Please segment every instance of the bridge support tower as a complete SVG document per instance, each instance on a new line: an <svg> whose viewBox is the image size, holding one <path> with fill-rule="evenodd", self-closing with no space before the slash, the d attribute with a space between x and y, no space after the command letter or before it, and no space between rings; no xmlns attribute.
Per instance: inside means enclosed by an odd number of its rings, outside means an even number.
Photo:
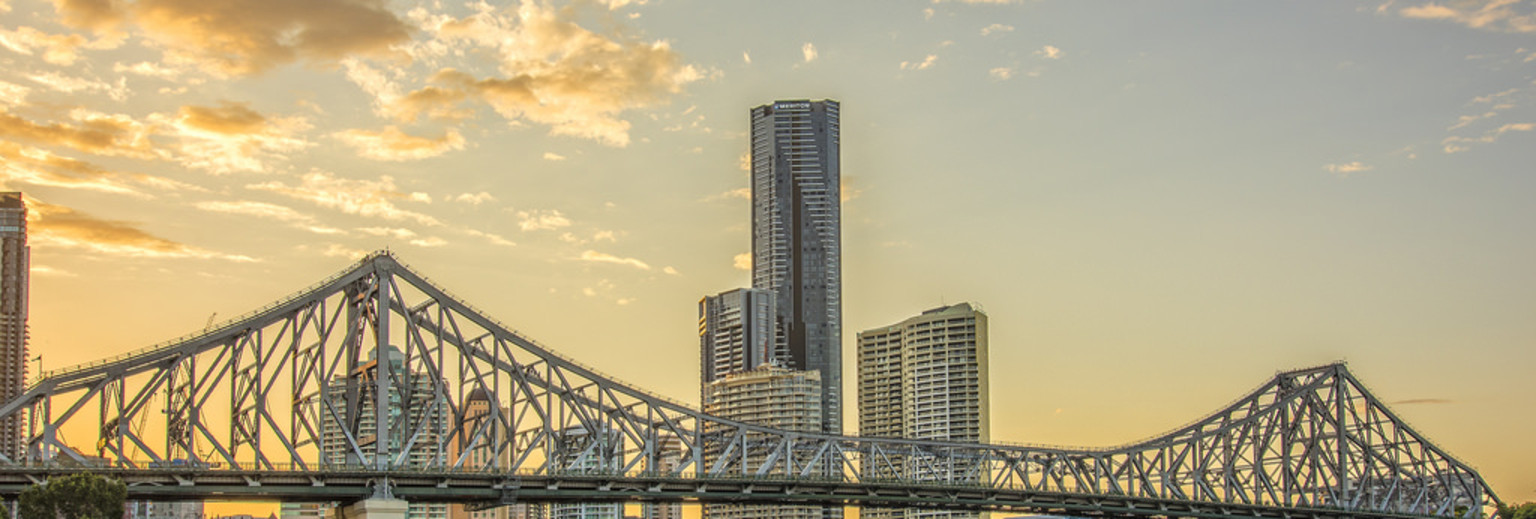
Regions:
<svg viewBox="0 0 1536 519"><path fill-rule="evenodd" d="M347 505L333 508L326 519L405 519L407 514L408 502L402 499L386 498L370 498Z"/></svg>

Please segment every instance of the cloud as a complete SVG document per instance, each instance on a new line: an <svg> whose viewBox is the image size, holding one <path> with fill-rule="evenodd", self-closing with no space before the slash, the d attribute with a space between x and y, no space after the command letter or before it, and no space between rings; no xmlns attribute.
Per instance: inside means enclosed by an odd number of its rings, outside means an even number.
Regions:
<svg viewBox="0 0 1536 519"><path fill-rule="evenodd" d="M519 227L522 231L553 230L570 226L573 223L558 210L535 210L531 211L520 211L516 214L520 218Z"/></svg>
<svg viewBox="0 0 1536 519"><path fill-rule="evenodd" d="M1530 132L1536 129L1536 123L1509 123L1488 131L1481 136L1477 137L1452 136L1445 138L1442 142L1444 152L1449 154L1468 151L1473 144L1488 144L1496 142L1503 135L1510 132Z"/></svg>
<svg viewBox="0 0 1536 519"><path fill-rule="evenodd" d="M174 118L156 113L149 118L169 127L181 140L177 160L186 167L218 174L241 172L267 173L273 170L274 164L286 161L289 156L315 144L299 136L313 127L306 117L300 116L266 116L254 110L246 103L222 101L216 106L187 105L180 107Z"/></svg>
<svg viewBox="0 0 1536 519"><path fill-rule="evenodd" d="M545 152L542 157L545 161L562 161L567 160L567 157L551 152Z"/></svg>
<svg viewBox="0 0 1536 519"><path fill-rule="evenodd" d="M418 235L414 230L402 228L376 227L366 227L357 229L359 231L373 236L390 237L403 240L414 238Z"/></svg>
<svg viewBox="0 0 1536 519"><path fill-rule="evenodd" d="M464 232L470 235L482 238L495 245L506 246L516 246L516 243L506 239L499 235L471 229L465 229Z"/></svg>
<svg viewBox="0 0 1536 519"><path fill-rule="evenodd" d="M1409 399L1390 402L1390 405L1407 405L1430 404L1451 404L1456 402L1454 400L1438 398L1421 398L1417 399Z"/></svg>
<svg viewBox="0 0 1536 519"><path fill-rule="evenodd" d="M625 111L657 105L682 92L683 86L706 77L702 70L684 63L666 41L640 41L619 30L610 36L589 31L574 21L575 11L529 1L503 11L487 7L468 17L424 20L424 24L435 39L428 46L459 54L489 51L498 62L500 75L443 68L429 78L431 84L405 94L387 75L356 61L347 62L348 77L375 96L375 106L385 115L407 120L421 114L462 114L461 103L483 104L510 122L525 121L549 126L551 135L578 137L618 147L628 146L630 123L619 116Z"/></svg>
<svg viewBox="0 0 1536 519"><path fill-rule="evenodd" d="M0 176L0 180L35 185L88 190L153 198L139 188L149 188L168 191L202 191L202 188L170 179L143 174L125 173L106 170L92 163L62 156L40 149L0 140Z"/></svg>
<svg viewBox="0 0 1536 519"><path fill-rule="evenodd" d="M125 101L130 94L126 84L126 78L120 78L116 84L112 84L96 79L66 76L59 73L50 71L45 73L25 75L27 79L56 91L68 94L73 94L81 92L102 92L111 99L117 101Z"/></svg>
<svg viewBox="0 0 1536 519"><path fill-rule="evenodd" d="M714 202L726 200L737 199L750 200L751 196L751 189L743 187L719 193L710 195L701 200L705 202Z"/></svg>
<svg viewBox="0 0 1536 519"><path fill-rule="evenodd" d="M1407 18L1451 21L1475 29L1503 32L1530 33L1536 32L1536 5L1518 0L1450 0L1443 3L1430 2L1404 7L1398 11L1399 15Z"/></svg>
<svg viewBox="0 0 1536 519"><path fill-rule="evenodd" d="M353 215L399 221L410 220L425 225L435 226L442 224L436 218L420 213L403 209L394 204L398 200L422 201L431 199L423 193L408 193L398 190L391 176L382 176L378 181L358 180L339 178L327 172L316 170L302 176L298 185L291 185L278 181L247 185L248 189L274 192Z"/></svg>
<svg viewBox="0 0 1536 519"><path fill-rule="evenodd" d="M27 96L30 94L31 89L27 87L0 80L0 107L19 106L24 104Z"/></svg>
<svg viewBox="0 0 1536 519"><path fill-rule="evenodd" d="M37 123L9 113L0 113L0 138L16 139L49 146L58 146L96 155L141 158L152 158L159 155L150 139L152 128L125 115L104 114L83 109L74 109L68 114L73 123Z"/></svg>
<svg viewBox="0 0 1536 519"><path fill-rule="evenodd" d="M170 81L176 80L186 73L184 69L172 67L159 63L145 61L129 65L114 62L113 71L119 73L129 73L146 77L152 77ZM195 80L188 83L195 83L199 81Z"/></svg>
<svg viewBox="0 0 1536 519"><path fill-rule="evenodd" d="M733 256L733 267L740 270L748 271L752 271L752 257L750 253L741 253Z"/></svg>
<svg viewBox="0 0 1536 519"><path fill-rule="evenodd" d="M1327 164L1322 168L1330 172L1338 174L1342 176L1346 176L1351 173L1372 170L1373 166L1367 165L1357 161L1339 164Z"/></svg>
<svg viewBox="0 0 1536 519"><path fill-rule="evenodd" d="M132 20L138 23L150 37L162 44L169 62L197 63L212 73L227 76L252 75L298 59L326 63L357 55L387 55L391 46L410 39L410 27L388 10L385 0L264 0L258 8L242 0L140 0L132 4ZM62 0L74 4L115 4L108 0Z"/></svg>
<svg viewBox="0 0 1536 519"><path fill-rule="evenodd" d="M73 273L52 267L32 263L29 268L30 275L39 276L78 277L78 275Z"/></svg>
<svg viewBox="0 0 1536 519"><path fill-rule="evenodd" d="M232 261L249 262L256 260L247 256L226 254L208 250L152 235L130 223L100 219L67 207L30 200L29 240L32 244L43 247L78 248L101 254L129 257L164 258L219 259Z"/></svg>
<svg viewBox="0 0 1536 519"><path fill-rule="evenodd" d="M482 191L474 194L468 193L463 193L452 199L455 201L477 206L487 202L491 202L497 200L494 196L487 192Z"/></svg>
<svg viewBox="0 0 1536 519"><path fill-rule="evenodd" d="M448 242L442 238L436 237L424 237L424 238L412 240L408 242L412 245L425 248L432 248L446 245Z"/></svg>
<svg viewBox="0 0 1536 519"><path fill-rule="evenodd" d="M749 52L743 51L742 55L743 63L749 65L753 62L752 61Z"/></svg>
<svg viewBox="0 0 1536 519"><path fill-rule="evenodd" d="M1058 48L1051 45L1046 45L1041 49L1035 52L1035 56L1040 56L1046 59L1051 59L1053 60L1060 59L1062 55L1062 51Z"/></svg>
<svg viewBox="0 0 1536 519"><path fill-rule="evenodd" d="M331 243L327 243L324 250L320 250L320 254L327 257L338 257L356 259L365 256L369 252L359 249L354 249L339 244Z"/></svg>
<svg viewBox="0 0 1536 519"><path fill-rule="evenodd" d="M42 50L42 60L53 65L69 66L79 59L78 49L87 43L86 37L76 34L49 34L27 26L20 26L13 30L0 29L0 45L19 54L31 56L37 51Z"/></svg>
<svg viewBox="0 0 1536 519"><path fill-rule="evenodd" d="M815 46L812 43L808 42L802 45L803 62L808 63L815 61L818 57L818 52Z"/></svg>
<svg viewBox="0 0 1536 519"><path fill-rule="evenodd" d="M450 151L464 149L465 140L456 129L448 128L443 135L435 137L424 137L407 134L394 125L390 125L378 131L359 130L355 129L335 133L334 137L354 147L365 158L384 161L404 161L419 160L439 156Z"/></svg>
<svg viewBox="0 0 1536 519"><path fill-rule="evenodd" d="M930 68L935 63L938 58L937 54L929 54L920 62L910 62L904 61L900 63L899 68L902 70L922 70Z"/></svg>
<svg viewBox="0 0 1536 519"><path fill-rule="evenodd" d="M987 36L998 33L1011 32L1015 30L1014 26L997 23L995 23L980 29L980 34L983 36Z"/></svg>
<svg viewBox="0 0 1536 519"><path fill-rule="evenodd" d="M651 266L640 260L634 258L620 257L591 250L587 250L582 253L578 259L588 262L607 263L630 266L642 270L651 270Z"/></svg>
<svg viewBox="0 0 1536 519"><path fill-rule="evenodd" d="M991 77L998 80L1007 80L1013 77L1015 73L1015 69L1008 67L997 67L989 70L988 74Z"/></svg>
<svg viewBox="0 0 1536 519"><path fill-rule="evenodd" d="M99 31L114 28L122 23L126 15L120 3L110 0L54 0L55 8L61 14L63 23L74 27Z"/></svg>
<svg viewBox="0 0 1536 519"><path fill-rule="evenodd" d="M672 266L667 266L662 269L663 273L674 276L681 276L680 272Z"/></svg>
<svg viewBox="0 0 1536 519"><path fill-rule="evenodd" d="M936 4L950 2L968 4L994 4L999 5L1021 3L1023 0L932 0Z"/></svg>
<svg viewBox="0 0 1536 519"><path fill-rule="evenodd" d="M213 212L251 216L283 222L304 230L318 234L345 234L342 230L321 225L312 217L285 206L255 201L205 201L194 204L198 209Z"/></svg>

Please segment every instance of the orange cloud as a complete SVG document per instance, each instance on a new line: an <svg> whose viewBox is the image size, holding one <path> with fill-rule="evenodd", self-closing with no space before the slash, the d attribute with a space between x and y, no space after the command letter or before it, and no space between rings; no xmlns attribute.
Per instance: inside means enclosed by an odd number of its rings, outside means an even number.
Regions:
<svg viewBox="0 0 1536 519"><path fill-rule="evenodd" d="M53 154L47 151L0 140L0 178L8 183L15 182L27 184L99 191L149 197L134 186L149 187L165 190L186 190L201 191L201 188L169 179L142 174L122 173L104 170L92 163Z"/></svg>
<svg viewBox="0 0 1536 519"><path fill-rule="evenodd" d="M0 137L26 141L51 146L59 146L99 155L124 156L139 158L150 158L157 155L149 138L151 131L149 127L126 116L105 114L79 109L70 112L75 124L63 123L40 124L6 112L0 112Z"/></svg>
<svg viewBox="0 0 1536 519"><path fill-rule="evenodd" d="M303 176L299 185L291 186L279 181L250 185L246 188L273 192L358 216L383 218L390 220L413 220L425 225L441 225L440 221L428 215L403 209L394 204L395 200L431 201L425 193L406 193L397 189L392 177L384 176L378 181L343 179L322 171L314 171Z"/></svg>
<svg viewBox="0 0 1536 519"><path fill-rule="evenodd" d="M152 118L171 128L181 139L179 161L188 168L201 169L216 174L244 171L255 172L269 172L272 168L272 163L286 160L286 156L314 145L299 135L312 128L307 119L301 116L280 117L263 115L244 103L221 101L218 106L202 106L190 105L181 107L173 119L156 113Z"/></svg>
<svg viewBox="0 0 1536 519"><path fill-rule="evenodd" d="M221 259L235 261L256 261L248 256L223 254L152 235L130 223L100 219L67 207L44 203L29 199L29 239L35 246L48 247L79 248L102 254L132 257L167 258Z"/></svg>
<svg viewBox="0 0 1536 519"><path fill-rule="evenodd" d="M219 107L183 106L179 111L182 122L190 127L222 134L242 134L265 133L267 124L267 118L251 109L247 104L222 101Z"/></svg>
<svg viewBox="0 0 1536 519"><path fill-rule="evenodd" d="M121 2L113 0L54 0L56 10L61 14L63 22L73 27L95 30L105 30L115 28L123 22L126 15Z"/></svg>
<svg viewBox="0 0 1536 519"><path fill-rule="evenodd" d="M1518 0L1452 0L1444 3L1431 2L1402 8L1398 11L1401 16L1420 19L1447 20L1475 29L1508 32L1529 33L1536 32L1536 9L1527 3L1523 4Z"/></svg>
<svg viewBox="0 0 1536 519"><path fill-rule="evenodd" d="M400 121L413 121L424 114L437 119L462 119L471 113L458 107L463 103L482 103L510 121L526 121L549 126L551 134L579 137L623 148L629 143L630 123L619 116L624 111L662 103L689 83L704 78L702 71L684 63L665 41L648 42L591 32L571 19L573 11L524 1L515 11L488 11L460 19L447 18L424 24L439 41L433 43L459 53L489 48L497 58L502 75L471 74L452 68L441 69L429 79L432 84L405 94L380 71L357 63L348 63L349 77L375 96L379 112Z"/></svg>
<svg viewBox="0 0 1536 519"><path fill-rule="evenodd" d="M457 130L449 129L441 136L433 138L412 135L405 133L395 126L391 125L379 131L357 130L349 130L337 133L335 137L356 148L363 157L385 161L397 161L418 160L438 156L453 150L462 150L466 142Z"/></svg>
<svg viewBox="0 0 1536 519"><path fill-rule="evenodd" d="M356 54L386 54L391 45L409 40L410 28L387 8L383 0L268 0L255 4L240 0L141 0L133 4L134 20L153 38L168 46L167 55L174 60L201 63L216 73L227 75L251 75L297 60L333 61ZM110 0L61 0L67 3L99 4Z"/></svg>

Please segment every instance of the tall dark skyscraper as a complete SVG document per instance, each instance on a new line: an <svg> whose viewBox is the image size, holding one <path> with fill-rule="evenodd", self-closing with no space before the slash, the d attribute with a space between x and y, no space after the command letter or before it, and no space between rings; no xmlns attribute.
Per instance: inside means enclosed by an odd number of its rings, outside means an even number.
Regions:
<svg viewBox="0 0 1536 519"><path fill-rule="evenodd" d="M751 168L753 288L775 291L780 335L778 356L791 368L821 372L824 431L842 433L841 384L841 314L839 104L835 101L791 100L754 107L751 112Z"/></svg>
<svg viewBox="0 0 1536 519"><path fill-rule="evenodd" d="M0 401L9 401L25 390L27 365L29 256L27 241L27 209L21 193L17 192L0 193ZM23 452L22 439L24 424L19 414L0 420L0 453L16 461Z"/></svg>

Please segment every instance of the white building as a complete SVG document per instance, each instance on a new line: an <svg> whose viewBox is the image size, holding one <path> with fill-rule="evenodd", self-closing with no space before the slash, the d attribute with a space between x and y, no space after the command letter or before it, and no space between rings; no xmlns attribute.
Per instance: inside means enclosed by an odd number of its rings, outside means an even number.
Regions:
<svg viewBox="0 0 1536 519"><path fill-rule="evenodd" d="M989 441L988 337L986 314L966 302L930 310L891 326L864 331L858 335L858 391L860 435L866 436L982 443ZM937 465L924 460L900 460L902 476L971 484L978 476L967 476L970 467L958 465L945 469L932 469ZM881 519L960 519L977 517L977 513L906 509L865 509L862 516Z"/></svg>
<svg viewBox="0 0 1536 519"><path fill-rule="evenodd" d="M796 432L818 432L823 425L820 374L816 371L794 370L768 365L753 370L726 375L705 386L704 413L724 418ZM709 504L703 507L703 517L710 519L822 519L825 507L784 505L731 505ZM705 464L709 465L720 448L706 445ZM755 455L746 462L753 464L763 461L762 456Z"/></svg>

